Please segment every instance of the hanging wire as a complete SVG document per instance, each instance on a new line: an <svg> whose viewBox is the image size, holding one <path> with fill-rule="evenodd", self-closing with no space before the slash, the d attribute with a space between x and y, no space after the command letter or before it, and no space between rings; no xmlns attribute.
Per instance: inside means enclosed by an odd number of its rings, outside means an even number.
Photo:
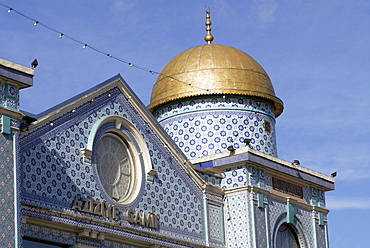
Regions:
<svg viewBox="0 0 370 248"><path fill-rule="evenodd" d="M131 67L137 68L137 69L148 72L152 75L157 74L165 77L169 77L172 81L176 81L188 86L199 89L200 90L209 91L209 89L202 88L189 83L184 82L180 80L169 75L163 74L163 73L148 69L142 66L134 64L123 59L106 52L91 45L85 42L80 41L80 40L73 37L50 26L47 25L31 17L20 12L15 9L8 6L0 2L0 6L2 6L8 9L8 13L13 13L13 12L25 18L34 22L34 26L41 26L45 28L58 34L60 39L65 37L65 38L69 39L74 42L83 45L83 48L88 48L96 52L109 57L115 60L128 65Z"/></svg>

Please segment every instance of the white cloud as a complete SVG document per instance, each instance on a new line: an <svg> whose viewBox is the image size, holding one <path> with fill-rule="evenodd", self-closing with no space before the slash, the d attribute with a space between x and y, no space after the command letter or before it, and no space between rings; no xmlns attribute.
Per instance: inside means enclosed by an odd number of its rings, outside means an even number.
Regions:
<svg viewBox="0 0 370 248"><path fill-rule="evenodd" d="M257 4L258 4L257 8L258 12L258 18L262 21L266 23L274 22L275 18L274 16L275 12L279 6L275 1L276 0L257 0Z"/></svg>
<svg viewBox="0 0 370 248"><path fill-rule="evenodd" d="M361 155L362 148L358 146L356 148L359 150L347 150L339 146L331 147L327 147L321 146L313 151L300 151L299 158L303 163L307 167L321 172L329 175L336 170L338 173L336 180L350 181L353 180L365 179L370 178L370 166L368 162L369 157L366 153L365 149Z"/></svg>
<svg viewBox="0 0 370 248"><path fill-rule="evenodd" d="M121 14L130 11L135 7L138 2L137 0L130 0L132 1L124 0L115 0L113 6L115 7L112 10L120 12Z"/></svg>
<svg viewBox="0 0 370 248"><path fill-rule="evenodd" d="M370 209L370 197L337 197L327 196L326 200L327 206L327 208L332 210L349 209Z"/></svg>
<svg viewBox="0 0 370 248"><path fill-rule="evenodd" d="M214 0L215 6L218 6L215 9L220 16L229 18L231 17L228 17L233 15L233 11L232 11L228 2L224 0ZM211 12L212 14L212 10L211 8ZM213 6L208 6L211 7Z"/></svg>

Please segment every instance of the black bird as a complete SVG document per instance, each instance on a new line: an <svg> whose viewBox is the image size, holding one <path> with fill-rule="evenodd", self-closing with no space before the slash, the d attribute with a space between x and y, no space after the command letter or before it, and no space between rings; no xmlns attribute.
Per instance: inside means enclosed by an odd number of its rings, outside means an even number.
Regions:
<svg viewBox="0 0 370 248"><path fill-rule="evenodd" d="M333 172L331 175L332 178L333 176L333 178L337 176L337 172Z"/></svg>
<svg viewBox="0 0 370 248"><path fill-rule="evenodd" d="M31 64L32 68L36 68L38 66L38 62L36 58Z"/></svg>

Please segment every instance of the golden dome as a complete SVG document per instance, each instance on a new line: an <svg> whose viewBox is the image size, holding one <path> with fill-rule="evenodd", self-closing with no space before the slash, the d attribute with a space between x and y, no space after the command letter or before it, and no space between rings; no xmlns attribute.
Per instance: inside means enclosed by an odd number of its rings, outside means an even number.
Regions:
<svg viewBox="0 0 370 248"><path fill-rule="evenodd" d="M229 46L217 44L206 44L194 47L184 51L175 57L163 68L156 81L153 87L151 97L151 101L148 107L152 112L159 107L169 102L176 100L195 96L221 94L243 95L262 98L269 101L275 105L275 117L279 116L283 110L283 103L275 94L271 81L264 69L250 56L242 51Z"/></svg>

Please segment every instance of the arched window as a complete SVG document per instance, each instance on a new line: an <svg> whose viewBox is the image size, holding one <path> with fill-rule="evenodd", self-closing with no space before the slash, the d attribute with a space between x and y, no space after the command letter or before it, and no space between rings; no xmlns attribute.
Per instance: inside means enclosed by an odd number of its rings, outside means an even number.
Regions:
<svg viewBox="0 0 370 248"><path fill-rule="evenodd" d="M132 152L124 141L124 139L117 134L112 132L105 132L98 142L95 153L96 163L98 175L103 188L108 195L117 202L121 203L121 202L125 203L134 187L134 183L138 183L134 179L141 176L139 175L135 177L134 173L140 171L138 166L133 165L135 162L132 158Z"/></svg>
<svg viewBox="0 0 370 248"><path fill-rule="evenodd" d="M114 115L109 116L105 116L95 123L91 130L86 148L81 149L84 159L84 163L96 165L97 173L101 187L107 197L116 202L125 205L130 204L139 199L137 196L142 188L145 178L149 181L150 177L152 178L155 173L152 166L148 148L142 135L135 125L128 120L120 116Z"/></svg>
<svg viewBox="0 0 370 248"><path fill-rule="evenodd" d="M300 247L297 235L293 227L286 223L283 223L279 228L276 235L276 240L275 247L278 248L300 248Z"/></svg>

